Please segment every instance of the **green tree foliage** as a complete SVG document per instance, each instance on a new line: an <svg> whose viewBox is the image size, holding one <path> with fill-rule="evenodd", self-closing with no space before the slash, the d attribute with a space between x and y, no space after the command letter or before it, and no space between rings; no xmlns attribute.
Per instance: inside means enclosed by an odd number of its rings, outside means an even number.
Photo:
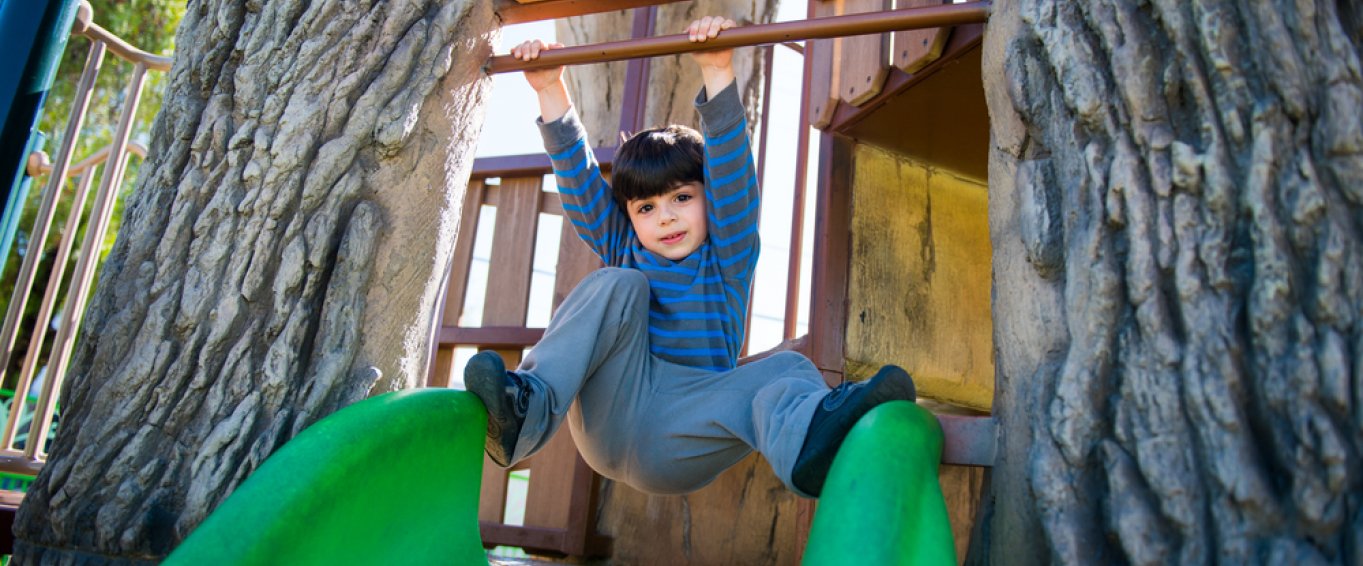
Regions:
<svg viewBox="0 0 1363 566"><path fill-rule="evenodd" d="M94 23L144 51L167 56L173 54L175 31L187 7L183 0L90 0ZM134 65L107 51L71 163L78 163L111 143L128 96L127 86L133 75ZM55 156L62 143L78 85L92 42L81 36L71 36L40 119L40 130L48 136L44 151ZM5 376L3 387L12 387L30 338L29 330L36 320L40 296L44 292L64 227L76 195L77 184L69 179L63 187L52 229L45 242L42 259L26 309L21 333ZM33 225L48 179L44 177L35 180L28 195L14 244L0 280L0 301L9 302L30 239ZM130 141L146 145L152 120L159 110L167 78L163 72L148 72ZM122 203L137 174L140 159L133 155L129 161L108 233L101 247L101 258L110 248L122 215ZM77 247L83 239L86 221L78 227ZM86 197L84 214L88 216L93 197L93 193ZM68 264L64 285L68 284L72 269ZM92 186L91 193L99 184L98 176ZM49 350L51 334L43 350Z"/></svg>

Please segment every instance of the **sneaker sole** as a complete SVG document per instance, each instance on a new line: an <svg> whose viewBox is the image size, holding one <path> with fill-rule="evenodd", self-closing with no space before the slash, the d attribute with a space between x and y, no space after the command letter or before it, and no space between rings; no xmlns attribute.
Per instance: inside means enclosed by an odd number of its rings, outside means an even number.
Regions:
<svg viewBox="0 0 1363 566"><path fill-rule="evenodd" d="M479 397L484 404L488 415L488 424L485 442L485 449L490 458L499 466L508 467L520 428L515 425L514 410L507 401L505 391L505 367L496 353L486 354L480 353L472 358L465 369L465 387ZM506 440L503 430L514 432L510 439L510 446L504 445Z"/></svg>

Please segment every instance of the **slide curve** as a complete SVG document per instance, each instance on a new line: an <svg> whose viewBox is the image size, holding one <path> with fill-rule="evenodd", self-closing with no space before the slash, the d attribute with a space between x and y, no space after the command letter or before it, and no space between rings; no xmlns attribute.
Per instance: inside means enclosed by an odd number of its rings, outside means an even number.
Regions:
<svg viewBox="0 0 1363 566"><path fill-rule="evenodd" d="M444 389L421 389L384 394L349 406L307 428L266 460L163 563L169 565L242 564L404 563L415 564L486 564L477 515L487 417L481 402L469 392Z"/></svg>
<svg viewBox="0 0 1363 566"><path fill-rule="evenodd" d="M480 401L468 392L445 389L421 389L386 394L354 404L314 424L273 454L166 559L166 565L376 563L445 564L487 564L477 518L486 414ZM910 402L891 402L872 410L853 428L835 460L818 506L803 561L807 565L876 564L955 565L957 556L937 475L943 440L939 423L930 412Z"/></svg>
<svg viewBox="0 0 1363 566"><path fill-rule="evenodd" d="M849 433L834 461L817 507L803 561L804 565L878 564L954 566L957 562L950 524L938 477L943 440L940 424L931 412L911 402L895 401L877 407L862 418Z"/></svg>

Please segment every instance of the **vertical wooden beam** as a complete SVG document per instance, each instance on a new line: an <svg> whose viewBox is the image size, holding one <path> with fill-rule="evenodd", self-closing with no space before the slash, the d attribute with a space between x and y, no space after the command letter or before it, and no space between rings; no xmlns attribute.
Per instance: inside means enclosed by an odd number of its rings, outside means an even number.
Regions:
<svg viewBox="0 0 1363 566"><path fill-rule="evenodd" d="M472 262L473 246L479 226L481 206L485 197L485 186L483 180L475 179L469 181L461 212L461 218L444 293L437 311L440 315L440 324L436 325L433 334L438 338L440 326L458 326L467 293L467 284ZM427 385L433 387L448 387L452 377L454 358L454 347L440 346L438 339L432 339L433 360L431 373Z"/></svg>
<svg viewBox="0 0 1363 566"><path fill-rule="evenodd" d="M482 324L486 326L524 326L528 304L538 212L540 207L541 177L507 179L495 190L497 209L492 248L494 252L489 268ZM483 477L483 486L479 516L481 520L499 523L503 520L507 480L507 470L500 468L485 457ZM518 365L522 355L520 350L498 350L509 369Z"/></svg>
<svg viewBox="0 0 1363 566"><path fill-rule="evenodd" d="M621 112L619 131L631 136L643 128L647 112L648 98L648 85L651 72L650 58L636 58L628 61L625 82L625 90ZM632 31L632 37L636 39L652 36L655 30L657 7L651 6L635 9Z"/></svg>
<svg viewBox="0 0 1363 566"><path fill-rule="evenodd" d="M818 202L815 229L811 290L810 347L811 359L823 372L830 385L842 382L844 363L843 354L847 312L846 307L850 250L851 186L853 166L853 139L823 132L821 136Z"/></svg>

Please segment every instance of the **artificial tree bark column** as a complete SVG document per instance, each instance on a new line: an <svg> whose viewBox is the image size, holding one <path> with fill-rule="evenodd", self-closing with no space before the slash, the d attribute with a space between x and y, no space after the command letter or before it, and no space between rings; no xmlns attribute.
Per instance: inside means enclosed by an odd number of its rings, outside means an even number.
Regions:
<svg viewBox="0 0 1363 566"><path fill-rule="evenodd" d="M1000 455L994 471L984 559L1022 563L1240 564L1245 563L1363 563L1363 316L1363 71L1359 68L1363 20L1352 3L1327 0L1245 2L997 0L989 23L983 72L992 122L990 212L993 235Z"/></svg>
<svg viewBox="0 0 1363 566"><path fill-rule="evenodd" d="M161 559L274 450L314 421L370 394L414 386L425 376L433 310L448 263L490 82L481 70L499 28L490 0L335 2L209 0L190 4L180 28L165 102L153 128L152 147L88 310L64 390L62 423L49 461L29 492L18 516L16 557L25 563L108 563Z"/></svg>

